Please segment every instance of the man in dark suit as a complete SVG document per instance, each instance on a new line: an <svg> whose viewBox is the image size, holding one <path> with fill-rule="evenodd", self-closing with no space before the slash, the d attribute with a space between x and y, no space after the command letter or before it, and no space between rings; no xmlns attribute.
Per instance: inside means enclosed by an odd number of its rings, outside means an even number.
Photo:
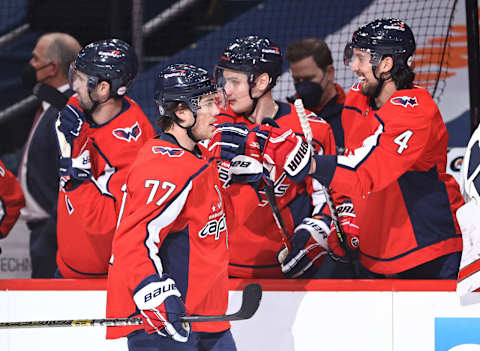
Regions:
<svg viewBox="0 0 480 351"><path fill-rule="evenodd" d="M30 237L30 250L32 266L32 278L48 278L53 277L56 270L56 255L57 247L56 230L58 187L58 160L57 141L54 126L58 110L46 101L42 101L40 108L36 114L29 137L25 145L23 156L19 168L18 177L25 196L26 206L21 210L21 214L31 232ZM75 59L81 47L76 39L65 33L49 33L41 36L32 52L32 57L22 75L22 81L33 86L38 82L46 84L56 89L67 97L73 94L68 84L68 75L70 63Z"/></svg>

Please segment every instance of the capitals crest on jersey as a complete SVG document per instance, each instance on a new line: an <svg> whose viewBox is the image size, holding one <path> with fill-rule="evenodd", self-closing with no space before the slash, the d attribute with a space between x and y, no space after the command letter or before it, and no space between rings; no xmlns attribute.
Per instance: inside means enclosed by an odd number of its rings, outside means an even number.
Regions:
<svg viewBox="0 0 480 351"><path fill-rule="evenodd" d="M200 238L204 239L208 236L213 236L216 241L220 238L222 232L225 232L227 236L227 246L228 244L228 233L226 223L226 218L225 214L223 210L222 199L221 193L218 187L215 184L215 189L218 194L218 199L212 203L211 208L211 212L209 216L209 220L204 227L200 230L198 234Z"/></svg>
<svg viewBox="0 0 480 351"><path fill-rule="evenodd" d="M143 133L142 132L138 122L136 122L133 126L124 128L118 128L113 130L112 133L116 138L129 142L133 139L135 141L137 141L139 136Z"/></svg>
<svg viewBox="0 0 480 351"><path fill-rule="evenodd" d="M160 146L153 146L152 149L153 153L159 154L157 153L159 153L163 155L167 155L170 157L180 157L184 154L184 150L179 148L175 148Z"/></svg>
<svg viewBox="0 0 480 351"><path fill-rule="evenodd" d="M414 107L418 105L417 99L416 97L402 96L396 96L398 97L391 98L390 101L392 104L402 106L405 108L409 106Z"/></svg>

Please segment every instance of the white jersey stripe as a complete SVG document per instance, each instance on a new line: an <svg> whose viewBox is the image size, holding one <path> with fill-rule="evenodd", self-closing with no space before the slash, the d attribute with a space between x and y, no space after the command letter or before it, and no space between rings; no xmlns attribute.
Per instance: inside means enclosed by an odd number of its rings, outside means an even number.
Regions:
<svg viewBox="0 0 480 351"><path fill-rule="evenodd" d="M159 236L160 231L175 221L185 205L188 195L192 188L192 182L191 179L179 195L162 211L160 215L151 221L147 226L148 235L145 244L148 250L150 259L152 260L159 275L163 274L163 268L162 263L158 254L159 249L157 245L160 241Z"/></svg>
<svg viewBox="0 0 480 351"><path fill-rule="evenodd" d="M360 148L355 149L353 153L347 156L342 155L337 157L337 164L346 168L355 169L359 167L368 157L378 144L380 136L383 132L383 124L380 124L375 132L364 140Z"/></svg>

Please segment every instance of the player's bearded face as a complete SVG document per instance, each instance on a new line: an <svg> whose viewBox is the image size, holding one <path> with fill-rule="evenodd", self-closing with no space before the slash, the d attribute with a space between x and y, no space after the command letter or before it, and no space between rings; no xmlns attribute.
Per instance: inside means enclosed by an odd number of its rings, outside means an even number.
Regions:
<svg viewBox="0 0 480 351"><path fill-rule="evenodd" d="M201 97L199 105L201 107L197 111L196 123L192 129L192 131L195 137L200 140L210 139L213 135L215 128L214 124L216 121L216 115L220 112L217 103L217 94L210 94Z"/></svg>
<svg viewBox="0 0 480 351"><path fill-rule="evenodd" d="M368 52L355 48L353 50L353 55L351 64L351 68L352 72L356 73L359 81L362 85L362 94L369 96L374 96L376 90L379 83L375 77L373 73L373 67L370 61L371 56Z"/></svg>
<svg viewBox="0 0 480 351"><path fill-rule="evenodd" d="M249 89L248 78L245 73L225 69L223 72L223 77L225 81L224 91L228 100L229 105L233 112L240 114L251 110L253 102L249 95Z"/></svg>

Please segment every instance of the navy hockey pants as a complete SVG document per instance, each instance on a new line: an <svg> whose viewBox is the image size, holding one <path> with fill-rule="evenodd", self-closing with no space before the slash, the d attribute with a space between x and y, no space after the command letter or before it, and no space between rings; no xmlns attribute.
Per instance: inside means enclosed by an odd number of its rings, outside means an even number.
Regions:
<svg viewBox="0 0 480 351"><path fill-rule="evenodd" d="M170 338L161 336L157 334L148 334L143 330L128 335L128 345L129 351L159 351L163 350L176 351L235 351L237 350L230 330L217 333L195 332L191 332L188 341L184 343L177 342Z"/></svg>

